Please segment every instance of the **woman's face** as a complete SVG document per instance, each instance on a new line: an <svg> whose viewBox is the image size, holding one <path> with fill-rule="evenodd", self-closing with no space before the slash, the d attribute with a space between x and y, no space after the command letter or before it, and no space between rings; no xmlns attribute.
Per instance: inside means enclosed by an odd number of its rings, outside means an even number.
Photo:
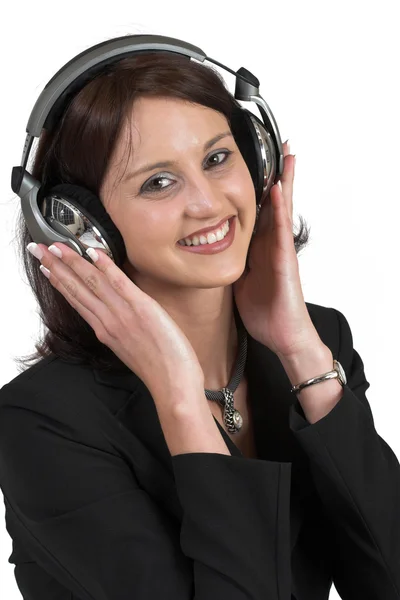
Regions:
<svg viewBox="0 0 400 600"><path fill-rule="evenodd" d="M140 98L134 103L131 117L122 132L100 192L103 204L124 239L127 255L123 269L140 288L150 290L155 287L212 288L230 285L238 279L244 270L256 214L255 191L247 166L235 142L225 116L211 109L179 99L165 98ZM230 215L236 215L235 237L230 247L216 254L199 254L183 250L178 241L201 229L214 225ZM169 166L156 166L143 170L149 165L170 160ZM228 134L206 148L206 144L220 134Z"/></svg>

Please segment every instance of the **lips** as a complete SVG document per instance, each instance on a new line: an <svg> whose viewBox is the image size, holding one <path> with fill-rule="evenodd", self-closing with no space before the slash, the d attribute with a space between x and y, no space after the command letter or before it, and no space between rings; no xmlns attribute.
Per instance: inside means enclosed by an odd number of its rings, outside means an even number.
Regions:
<svg viewBox="0 0 400 600"><path fill-rule="evenodd" d="M195 236L206 235L211 232L215 231L221 227L227 220L231 219L234 215L229 215L223 219L217 224L213 226L196 231L188 235L187 235L179 240L181 241L187 238L191 238Z"/></svg>

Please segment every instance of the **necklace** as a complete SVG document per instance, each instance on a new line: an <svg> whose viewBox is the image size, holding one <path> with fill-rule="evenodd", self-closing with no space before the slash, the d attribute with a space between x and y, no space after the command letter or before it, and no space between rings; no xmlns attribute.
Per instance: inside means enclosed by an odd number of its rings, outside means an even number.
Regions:
<svg viewBox="0 0 400 600"><path fill-rule="evenodd" d="M237 433L241 428L243 424L243 418L239 411L234 408L234 394L243 376L247 355L247 332L237 312L235 311L236 322L238 326L238 331L239 349L233 374L227 386L215 391L211 390L205 389L205 394L208 400L216 401L224 410L223 416L225 425L229 433Z"/></svg>

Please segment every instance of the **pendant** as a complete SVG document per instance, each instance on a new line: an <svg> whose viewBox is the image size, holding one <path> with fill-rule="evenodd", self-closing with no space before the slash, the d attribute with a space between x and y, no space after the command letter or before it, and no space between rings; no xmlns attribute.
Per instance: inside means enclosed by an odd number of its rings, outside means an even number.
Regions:
<svg viewBox="0 0 400 600"><path fill-rule="evenodd" d="M234 433L238 432L241 428L243 424L243 420L242 416L239 411L234 408L234 400L233 393L227 388L222 388L221 391L223 394L225 399L224 410L224 421L227 429L230 433Z"/></svg>

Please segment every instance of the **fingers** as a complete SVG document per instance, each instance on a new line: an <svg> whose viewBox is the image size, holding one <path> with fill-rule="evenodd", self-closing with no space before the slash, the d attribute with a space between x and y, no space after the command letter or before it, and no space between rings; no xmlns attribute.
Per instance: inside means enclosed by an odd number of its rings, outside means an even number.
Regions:
<svg viewBox="0 0 400 600"><path fill-rule="evenodd" d="M99 339L103 337L105 333L104 327L98 317L92 311L87 308L80 302L77 299L69 284L64 285L56 276L53 272L49 271L44 265L41 265L42 272L49 280L53 287L59 291L66 299L69 303L82 317L92 328L96 333ZM42 269L47 269L47 273Z"/></svg>
<svg viewBox="0 0 400 600"><path fill-rule="evenodd" d="M283 144L283 152L285 158L290 152L289 140L286 140Z"/></svg>
<svg viewBox="0 0 400 600"><path fill-rule="evenodd" d="M287 140L283 145L284 159L284 170L280 180L281 182L282 193L284 198L288 213L292 223L293 223L293 187L294 177L295 159L294 155L290 155L290 147Z"/></svg>
<svg viewBox="0 0 400 600"><path fill-rule="evenodd" d="M90 263L73 250L64 244L56 243L49 247L43 244L36 245L35 256L39 258L41 264L50 271L49 282L57 289L100 336L104 337L105 330L111 335L117 321L117 316L127 309L127 285L123 282L124 278L135 287L136 287L105 253L98 251L99 259L95 265ZM54 248L56 252L61 252L61 256L55 256L48 248Z"/></svg>

